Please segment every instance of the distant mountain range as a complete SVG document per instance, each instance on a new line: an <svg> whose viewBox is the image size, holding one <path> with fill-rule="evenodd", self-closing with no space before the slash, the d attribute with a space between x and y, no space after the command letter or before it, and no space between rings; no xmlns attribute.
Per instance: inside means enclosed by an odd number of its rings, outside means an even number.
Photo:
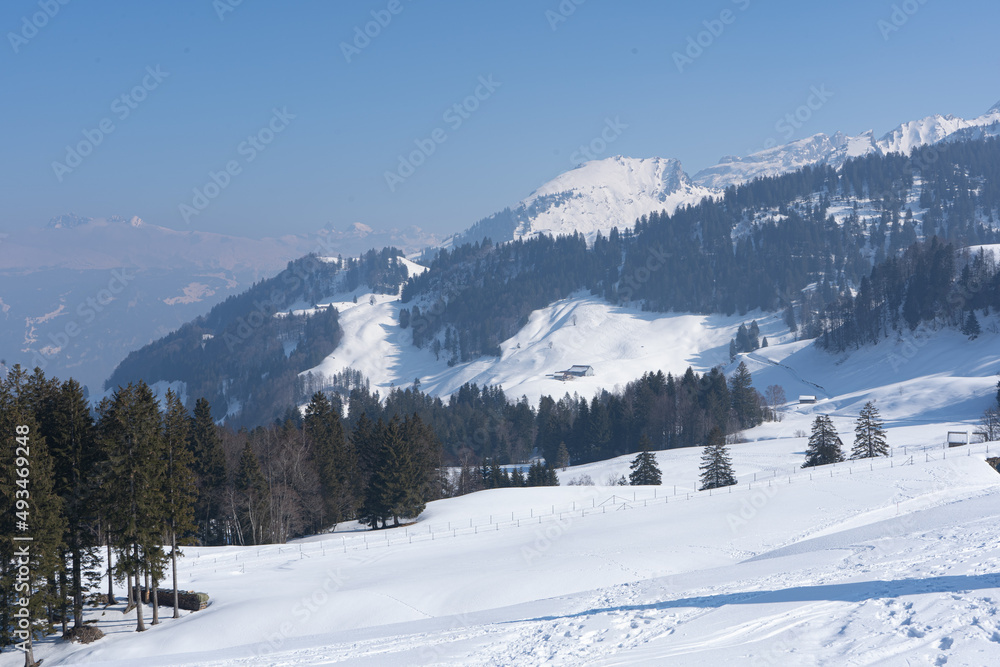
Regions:
<svg viewBox="0 0 1000 667"><path fill-rule="evenodd" d="M689 176L677 159L614 157L585 163L550 180L522 200L443 241L416 228L376 231L359 222L344 230L323 229L313 235L255 239L195 231L178 231L147 223L137 217L86 218L72 214L55 217L47 225L29 226L0 237L0 361L32 366L41 361L49 374L74 376L96 389L128 352L158 338L284 267L289 261L312 251L325 256L355 256L371 248L394 246L410 255L430 248L451 247L489 237L496 243L542 235L581 234L590 242L614 228L630 228L643 215L696 203L704 198L721 196L725 188L757 178L787 173L809 165L841 166L847 159L873 153L907 152L922 145L1000 135L1000 104L972 120L939 115L905 123L876 140L872 131L853 136L819 134L742 157L725 156L718 164ZM129 282L116 292L115 272L124 270Z"/></svg>
<svg viewBox="0 0 1000 667"><path fill-rule="evenodd" d="M394 246L411 253L440 241L416 228L378 232L359 222L344 230L323 229L315 234L256 239L197 231L178 231L148 223L137 217L88 218L69 213L52 219L44 226L29 226L0 237L0 362L44 367L47 375L72 376L96 391L127 353L164 335L206 311L229 296L243 292L255 282L274 275L290 261L309 253L354 256L374 247Z"/></svg>
<svg viewBox="0 0 1000 667"><path fill-rule="evenodd" d="M935 115L902 124L877 140L872 131L853 136L837 133L832 136L818 134L742 157L726 156L716 165L688 176L677 159L614 157L587 162L556 177L513 206L479 221L467 230L449 239L447 245L451 246L488 237L496 243L539 234L568 234L579 231L591 242L599 232L606 236L613 227L631 227L640 216L663 210L672 213L679 206L696 203L706 196L719 196L726 188L760 177L776 176L812 165L827 164L838 169L847 159L876 152L882 155L895 152L909 154L914 148L944 141L955 141L1000 135L1000 102L980 117L968 120L949 115Z"/></svg>

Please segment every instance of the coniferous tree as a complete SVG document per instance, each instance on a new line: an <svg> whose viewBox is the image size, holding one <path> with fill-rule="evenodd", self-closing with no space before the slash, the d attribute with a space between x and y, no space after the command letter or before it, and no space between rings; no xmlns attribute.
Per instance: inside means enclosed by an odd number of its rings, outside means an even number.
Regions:
<svg viewBox="0 0 1000 667"><path fill-rule="evenodd" d="M394 525L398 527L400 518L415 518L425 509L420 466L412 442L406 437L405 428L395 416L386 426L384 433L384 442L383 447L385 476L381 485L382 503L388 515L392 517Z"/></svg>
<svg viewBox="0 0 1000 667"><path fill-rule="evenodd" d="M198 491L198 497L195 508L195 515L202 544L222 544L222 533L220 526L222 502L226 481L225 459L217 426L211 416L211 409L208 401L200 397L196 403L189 431L189 447L192 454L193 464L192 469L195 474Z"/></svg>
<svg viewBox="0 0 1000 667"><path fill-rule="evenodd" d="M316 392L306 410L305 429L313 444L314 459L323 497L323 518L324 528L354 517L357 507L357 462L354 449L347 440L340 417L324 393Z"/></svg>
<svg viewBox="0 0 1000 667"><path fill-rule="evenodd" d="M757 393L752 384L752 377L745 363L741 361L729 382L729 389L734 412L741 428L751 428L760 424L762 419Z"/></svg>
<svg viewBox="0 0 1000 667"><path fill-rule="evenodd" d="M708 435L705 448L702 455L702 462L700 466L701 474L701 490L714 489L733 485L737 483L733 472L731 460L725 441L725 436L719 428L713 428Z"/></svg>
<svg viewBox="0 0 1000 667"><path fill-rule="evenodd" d="M631 461L630 466L629 483L634 486L641 485L660 485L662 477L661 472L657 464L655 454L650 450L651 444L647 436L643 436L640 440L641 452Z"/></svg>
<svg viewBox="0 0 1000 667"><path fill-rule="evenodd" d="M130 576L135 580L135 600L137 611L137 631L145 631L139 583L144 573L153 575L154 580L161 578L162 561L156 553L160 546L165 510L162 493L166 466L163 454L163 437L160 414L156 399L147 385L141 381L136 385L129 385L116 390L102 419L105 423L99 426L99 435L108 463L110 476L105 489L113 524L117 525L115 536L119 553L116 568L119 577Z"/></svg>
<svg viewBox="0 0 1000 667"><path fill-rule="evenodd" d="M570 458L565 442L560 442L555 467L564 470L569 466Z"/></svg>
<svg viewBox="0 0 1000 667"><path fill-rule="evenodd" d="M179 596L177 580L177 559L180 554L177 543L179 535L197 532L197 526L194 520L194 506L198 495L194 474L192 470L193 460L188 444L190 418L180 398L169 388L165 397L165 412L163 422L164 453L166 461L164 492L166 530L169 536L171 549L169 556L171 561L172 575L174 618L179 618Z"/></svg>
<svg viewBox="0 0 1000 667"><path fill-rule="evenodd" d="M975 314L974 310L970 310L966 318L961 332L966 335L971 339L974 339L981 334L981 328L978 319Z"/></svg>
<svg viewBox="0 0 1000 667"><path fill-rule="evenodd" d="M795 318L793 306L790 304L785 308L784 319L786 325L792 333L796 333L798 328L797 323Z"/></svg>
<svg viewBox="0 0 1000 667"><path fill-rule="evenodd" d="M83 627L83 614L84 594L88 588L84 579L91 579L94 567L99 559L98 548L95 541L92 522L96 514L96 487L94 483L99 462L94 422L81 386L71 378L59 388L58 398L52 412L52 433L48 435L55 471L55 490L62 500L66 519L67 533L65 537L70 559L70 582L74 627Z"/></svg>
<svg viewBox="0 0 1000 667"><path fill-rule="evenodd" d="M874 458L880 456L888 456L888 447L886 439L886 433L878 410L873 401L868 401L860 412L855 428L855 440L850 459Z"/></svg>
<svg viewBox="0 0 1000 667"><path fill-rule="evenodd" d="M35 398L27 374L16 364L0 382L0 431L6 435L0 439L0 455L8 463L0 468L0 536L0 581L3 593L0 634L4 643L15 643L25 652L25 666L35 666L32 643L35 633L45 634L52 631L50 610L62 605L53 595L57 578L62 575L64 564L60 557L66 528L61 499L55 492L53 460L33 409ZM13 615L20 599L27 599L29 618L25 629ZM28 574L25 578L18 568L23 558L27 558ZM26 535L32 538L30 545L12 538ZM42 376L36 368L36 378Z"/></svg>
<svg viewBox="0 0 1000 667"><path fill-rule="evenodd" d="M842 448L842 442L828 415L818 415L814 422L806 453L806 460L802 467L810 467L840 462L844 460Z"/></svg>

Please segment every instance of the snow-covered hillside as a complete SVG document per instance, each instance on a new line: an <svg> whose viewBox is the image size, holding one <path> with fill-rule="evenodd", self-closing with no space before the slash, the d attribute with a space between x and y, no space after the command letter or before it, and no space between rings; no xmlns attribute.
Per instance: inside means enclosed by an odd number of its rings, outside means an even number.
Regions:
<svg viewBox="0 0 1000 667"><path fill-rule="evenodd" d="M371 248L392 245L411 252L439 241L415 228L377 232L359 222L345 230L322 229L311 235L290 235L269 239L254 239L193 230L174 230L132 217L89 218L65 214L52 219L46 226L29 225L0 237L0 356L8 366L18 363L27 368L43 367L47 374L61 378L74 377L95 393L129 352L134 351L207 312L214 305L282 269L290 261L311 252L348 255L359 254Z"/></svg>
<svg viewBox="0 0 1000 667"><path fill-rule="evenodd" d="M712 194L708 189L693 185L678 160L657 158L639 159L617 156L607 159L590 161L553 179L535 191L518 207L526 213L515 231L516 238L539 234L564 235L579 232L591 242L599 231L606 235L613 226L623 229L633 226L637 219L652 212L664 210L672 213L678 206L695 203Z"/></svg>
<svg viewBox="0 0 1000 667"><path fill-rule="evenodd" d="M925 329L844 355L831 355L791 335L775 316L757 316L769 346L743 356L758 388L777 383L789 394L781 418L742 433L745 442L731 446L738 485L714 492L697 492L700 448L657 452L664 483L657 488L607 485L628 472L630 456L560 470L561 487L495 490L431 503L414 525L370 533L352 524L287 545L186 549L180 564L180 586L211 594L211 606L136 634L134 612L122 615L122 605L87 612L110 636L86 647L45 640L36 649L46 664L165 665L668 665L743 664L804 665L930 664L989 665L1000 661L1000 527L1000 477L983 459L1000 454L1000 442L946 448L946 432L972 430L980 413L995 401L996 373L1000 366L1000 331L996 317L984 318L982 336L972 341L950 329ZM726 343L742 318L650 314L611 306L581 294L534 313L516 337L504 342L502 359L450 367L425 350L399 355L410 334L395 325L395 297L359 295L339 304L345 341L325 363L330 370L359 366L381 387L419 373L423 387L442 393L466 380L507 382L512 395L578 391L584 395L620 376L624 382L643 370L705 368L728 360ZM891 457L802 470L808 427L817 414L829 414L849 450L856 413L867 400L876 400L889 429ZM566 383L544 377L545 371L573 363L591 363L597 374ZM0 666L20 664L20 654L3 653ZM817 404L798 404L799 394L816 395Z"/></svg>
<svg viewBox="0 0 1000 667"><path fill-rule="evenodd" d="M446 242L445 247L468 242L476 242L487 236L497 243L541 234L556 235L582 234L591 243L599 232L606 237L615 226L622 230L633 227L637 219L652 212L665 210L672 212L681 206L697 203L706 196L714 196L719 193L693 183L676 159L651 158L645 159L617 156L605 159L588 161L544 184L512 207L480 222Z"/></svg>
<svg viewBox="0 0 1000 667"><path fill-rule="evenodd" d="M682 374L689 365L701 373L721 364L731 370L738 361L746 361L759 390L776 383L793 399L802 394L819 395L821 411L854 415L865 401L876 398L883 404L897 406L900 420L975 421L983 411L982 399L996 386L996 374L1000 369L1000 328L995 317L983 319L983 335L972 341L956 330L919 328L915 332L840 356L817 349L812 341L796 341L779 314L751 313L741 316L654 313L609 304L598 297L580 293L531 314L526 325L514 336L501 343L502 355L449 366L445 357L412 346L411 332L398 327L399 301L393 296L361 294L358 299L332 302L339 311L344 340L320 365L306 372L328 376L349 368L361 371L383 395L393 387L408 387L418 378L422 392L447 397L467 382L502 387L512 400L524 396L534 405L543 394L558 398L567 393L589 397L604 389L613 390L651 370ZM740 324L756 320L769 345L730 364L727 347ZM595 374L564 381L550 376L574 365L592 365Z"/></svg>
<svg viewBox="0 0 1000 667"><path fill-rule="evenodd" d="M502 387L511 398L526 396L533 404L543 395L561 396L567 392L590 396L604 388L611 389L635 379L647 371L663 369L682 373L690 364L700 371L728 362L728 344L741 322L748 322L754 317L650 313L634 308L613 306L598 297L581 293L533 313L524 328L501 345L502 355L449 366L444 355L437 359L430 350L413 348L411 332L398 327L399 301L391 296L362 294L357 299L331 302L340 312L340 324L344 331L343 342L318 367L305 371L330 376L349 367L362 372L383 395L393 387L407 387L419 378L422 391L447 397L467 382ZM591 365L595 375L564 382L547 376L575 365ZM779 325L774 317L761 318L762 335L770 335Z"/></svg>
<svg viewBox="0 0 1000 667"><path fill-rule="evenodd" d="M46 665L375 665L685 665L728 664L807 665L933 664L988 665L1000 661L1000 542L995 518L1000 508L1000 476L984 462L988 445L942 450L936 429L920 433L892 430L893 457L802 471L803 438L779 438L733 446L733 459L741 483L718 493L692 491L700 450L675 450L657 453L665 482L659 487L564 486L556 488L502 489L431 503L415 525L373 533L339 532L288 545L187 549L179 565L181 587L210 593L208 609L170 619L140 635L134 633L135 613L122 614L122 605L87 612L111 636L87 646L42 641L35 649ZM0 666L22 664L20 653L0 655ZM564 481L581 475L592 467L562 471ZM603 464L617 472L627 468L627 458Z"/></svg>

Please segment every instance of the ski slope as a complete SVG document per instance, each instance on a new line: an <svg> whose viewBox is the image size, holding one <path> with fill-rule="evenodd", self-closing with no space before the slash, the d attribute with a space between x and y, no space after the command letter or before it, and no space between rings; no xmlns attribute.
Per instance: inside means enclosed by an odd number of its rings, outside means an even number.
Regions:
<svg viewBox="0 0 1000 667"><path fill-rule="evenodd" d="M984 462L987 445L995 455L1000 442L947 451L921 437L892 430L893 458L799 471L804 439L784 438L735 445L732 458L741 483L721 492L692 492L699 450L659 452L663 487L570 486L492 491L431 503L415 525L387 531L335 533L288 545L186 549L180 564L181 587L210 592L213 602L206 610L170 619L140 635L133 632L134 612L123 616L120 607L88 612L110 636L87 647L42 641L36 652L47 664L158 665L696 665L715 664L810 665L933 664L988 665L1000 661L1000 544L995 516L1000 509L1000 476ZM586 472L627 470L628 457L561 472L564 481ZM20 655L3 653L0 665L19 665Z"/></svg>

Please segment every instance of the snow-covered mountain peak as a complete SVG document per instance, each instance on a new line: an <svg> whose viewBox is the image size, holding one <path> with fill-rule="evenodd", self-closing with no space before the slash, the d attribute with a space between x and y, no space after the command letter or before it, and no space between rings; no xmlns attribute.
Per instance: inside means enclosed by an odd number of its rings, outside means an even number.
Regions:
<svg viewBox="0 0 1000 667"><path fill-rule="evenodd" d="M937 114L903 124L888 133L877 142L879 148L883 153L896 152L908 154L916 147L934 144L945 140L954 135L962 137L972 128L981 128L1000 123L1000 101L985 114L976 118L968 120L951 115L943 115Z"/></svg>
<svg viewBox="0 0 1000 667"><path fill-rule="evenodd" d="M589 161L558 176L540 187L515 207L518 223L514 232L515 238L539 234L561 235L579 232L591 242L598 232L606 235L614 227L624 228L632 226L637 218L659 210L673 211L679 206L696 202L713 193L693 184L678 160L665 158L634 158L615 156L605 159Z"/></svg>
<svg viewBox="0 0 1000 667"><path fill-rule="evenodd" d="M828 163L838 166L847 158L865 154L873 149L872 132L853 137L839 132L831 136L820 133L779 146L770 148L742 157L726 156L716 165L698 172L693 178L694 183L708 188L721 189L756 178L774 176L796 170L808 165Z"/></svg>

